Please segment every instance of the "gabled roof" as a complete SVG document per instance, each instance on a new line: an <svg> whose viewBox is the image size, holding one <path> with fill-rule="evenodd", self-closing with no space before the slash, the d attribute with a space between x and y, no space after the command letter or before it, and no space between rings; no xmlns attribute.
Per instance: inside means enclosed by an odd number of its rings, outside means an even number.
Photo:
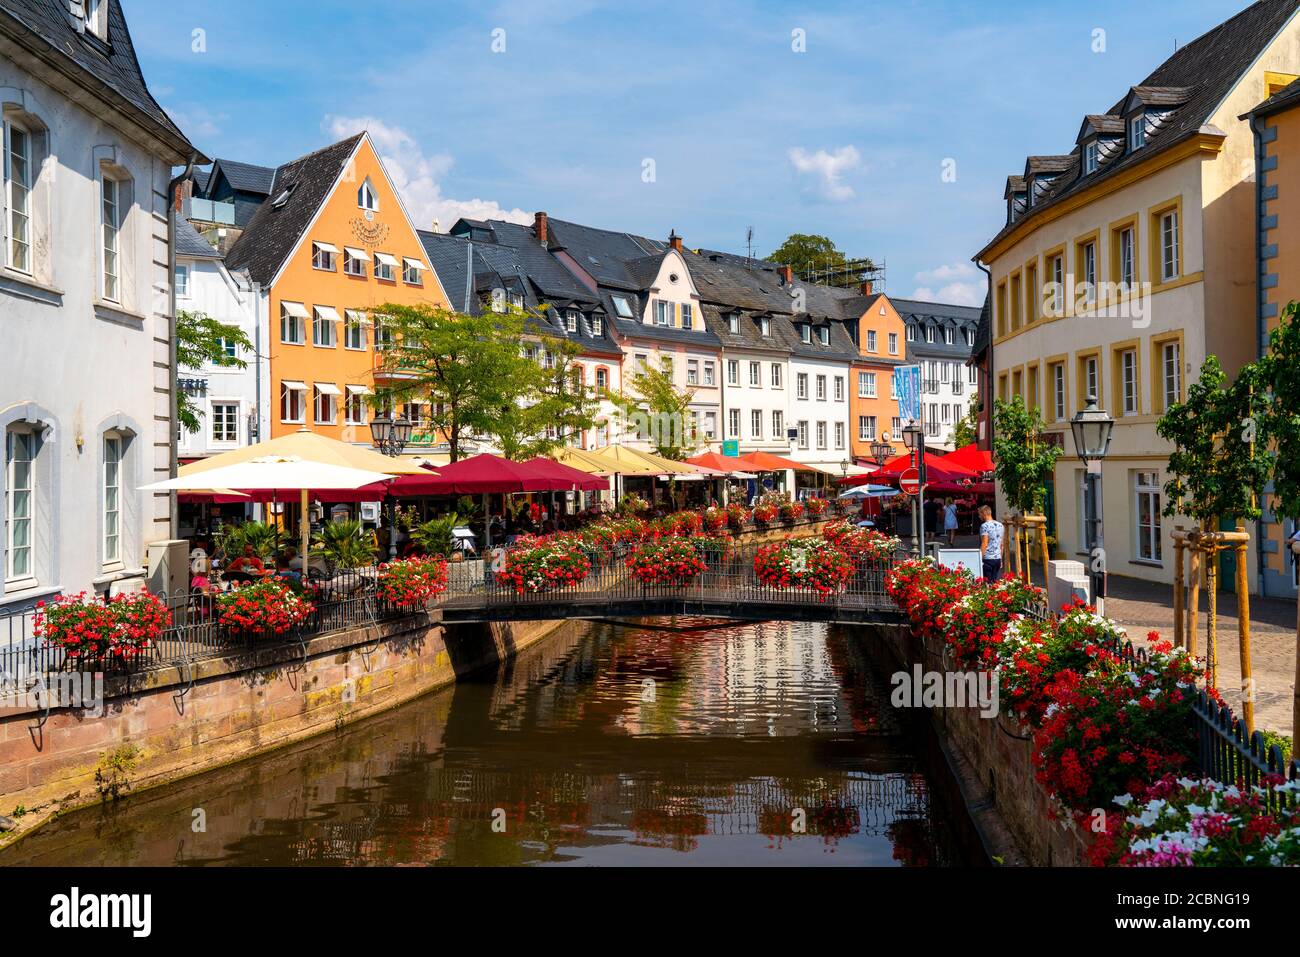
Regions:
<svg viewBox="0 0 1300 957"><path fill-rule="evenodd" d="M222 260L222 254L201 236L188 220L177 217L175 223L174 245L176 256L185 258Z"/></svg>
<svg viewBox="0 0 1300 957"><path fill-rule="evenodd" d="M1069 169L1020 217L1003 227L974 258L982 258L993 246L1063 198L1102 181L1204 131L1222 136L1222 131L1207 126L1212 115L1254 61L1300 7L1300 0L1261 0L1176 51L1139 84L1129 89L1105 114L1120 117L1133 94L1154 108L1172 111L1157 129L1149 130L1144 147L1114 158L1097 172L1080 179L1078 150L1074 151Z"/></svg>
<svg viewBox="0 0 1300 957"><path fill-rule="evenodd" d="M232 188L239 191L269 196L276 171L275 169L227 159L217 158L214 162L209 175L210 186L215 187L218 181L217 174L221 173Z"/></svg>
<svg viewBox="0 0 1300 957"><path fill-rule="evenodd" d="M1115 115L1089 115L1085 117L1076 140L1077 144L1096 135L1123 136L1125 132L1125 123L1123 117Z"/></svg>
<svg viewBox="0 0 1300 957"><path fill-rule="evenodd" d="M1017 193L1026 192L1027 186L1024 177L1018 174L1008 175L1004 192L1004 199L1010 199L1013 194Z"/></svg>
<svg viewBox="0 0 1300 957"><path fill-rule="evenodd" d="M1300 103L1300 80L1296 80L1261 103L1248 113L1238 118L1245 119L1252 116L1265 116L1284 111Z"/></svg>
<svg viewBox="0 0 1300 957"><path fill-rule="evenodd" d="M712 250L701 249L697 252L684 250L683 255L702 300L724 307L787 315L792 312L792 300L787 291L782 288L776 265L760 260L752 260Z"/></svg>
<svg viewBox="0 0 1300 957"><path fill-rule="evenodd" d="M9 36L29 51L51 65L54 70L71 78L84 88L97 95L147 129L174 152L168 159L177 165L186 161L196 150L150 93L138 62L119 0L105 0L108 44L80 32L65 0L0 0L0 35ZM199 161L206 162L200 153Z"/></svg>
<svg viewBox="0 0 1300 957"><path fill-rule="evenodd" d="M265 286L270 284L293 251L322 205L329 197L334 185L364 135L360 133L280 166L275 172L268 200L261 205L225 259L230 269L247 269L253 281ZM286 199L278 206L277 201L283 194Z"/></svg>

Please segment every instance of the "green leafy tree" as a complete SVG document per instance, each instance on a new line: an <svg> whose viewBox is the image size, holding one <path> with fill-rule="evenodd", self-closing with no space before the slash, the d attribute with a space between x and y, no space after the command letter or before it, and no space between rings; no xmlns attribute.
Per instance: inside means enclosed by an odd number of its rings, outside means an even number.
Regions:
<svg viewBox="0 0 1300 957"><path fill-rule="evenodd" d="M823 235L794 233L767 257L767 261L790 266L796 275L806 277L816 270L844 267L850 262L845 254L837 248L831 239ZM869 260L860 260L861 268L860 272L865 273L875 268Z"/></svg>
<svg viewBox="0 0 1300 957"><path fill-rule="evenodd" d="M955 424L953 434L955 448L961 448L976 442L978 438L979 417L982 410L982 404L978 394L974 399L967 413Z"/></svg>
<svg viewBox="0 0 1300 957"><path fill-rule="evenodd" d="M515 443L522 427L534 428L539 417L520 411L519 407L548 401L547 388L553 377L529 351L528 344L558 356L573 356L573 347L564 339L539 331L536 318L513 306L501 312L486 310L475 316L427 304L411 305L386 304L373 310L390 345L380 353L378 375L386 381L376 389L375 403L416 401L429 404L430 427L448 442L451 462L458 461L467 440L490 437ZM577 422L581 418L567 407L564 413Z"/></svg>
<svg viewBox="0 0 1300 957"><path fill-rule="evenodd" d="M621 395L607 391L606 397L613 403L625 420L625 432L634 432L641 440L648 441L658 455L677 460L683 459L699 446L690 407L696 392L694 388L678 390L671 370L651 366L643 362L638 370L632 373L627 390Z"/></svg>
<svg viewBox="0 0 1300 957"><path fill-rule="evenodd" d="M518 461L546 454L563 445L569 437L579 435L594 426L597 407L594 394L582 382L582 370L577 358L581 351L578 345L567 340L550 338L547 345L552 363L549 367L538 362L528 375L513 382L517 393L514 401L503 404L488 430L505 457Z"/></svg>
<svg viewBox="0 0 1300 957"><path fill-rule="evenodd" d="M1208 356L1202 366L1198 380L1188 386L1186 401L1171 405L1157 423L1157 434L1174 445L1167 468L1171 476L1165 487L1164 515L1186 514L1209 528L1221 518L1256 520L1260 515L1259 495L1269 480L1271 454L1256 445L1269 409L1267 374L1261 363L1249 363L1231 383L1216 356Z"/></svg>
<svg viewBox="0 0 1300 957"><path fill-rule="evenodd" d="M1027 408L1021 396L1015 396L1009 401L995 398L994 407L995 424L993 446L997 479L1009 504L1023 515L1040 514L1045 506L1046 488L1054 473L1055 465L1062 452L1060 447L1046 441L1043 434L1043 422L1037 409Z"/></svg>
<svg viewBox="0 0 1300 957"><path fill-rule="evenodd" d="M200 312L178 311L176 318L176 348L178 369L200 369L205 363L222 368L245 368L247 363L237 356L240 349L252 349L253 345L243 330L235 325L220 322ZM177 388L177 411L180 424L188 433L197 433L201 427L199 418L203 413L188 394ZM231 348L237 354L231 355Z"/></svg>

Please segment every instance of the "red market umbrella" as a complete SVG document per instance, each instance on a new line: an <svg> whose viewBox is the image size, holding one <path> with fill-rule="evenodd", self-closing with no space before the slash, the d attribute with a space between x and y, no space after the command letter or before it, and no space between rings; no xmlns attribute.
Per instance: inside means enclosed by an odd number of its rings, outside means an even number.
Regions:
<svg viewBox="0 0 1300 957"><path fill-rule="evenodd" d="M995 467L990 452L979 449L974 442L942 457L945 463L959 465L981 474L993 471Z"/></svg>
<svg viewBox="0 0 1300 957"><path fill-rule="evenodd" d="M753 468L736 456L727 456L714 452L706 452L684 460L686 464L728 473L748 471Z"/></svg>
<svg viewBox="0 0 1300 957"><path fill-rule="evenodd" d="M524 465L553 478L567 483L563 490L588 491L602 491L610 489L608 479L598 477L547 458L540 456L526 461Z"/></svg>
<svg viewBox="0 0 1300 957"><path fill-rule="evenodd" d="M556 478L526 463L517 463L486 452L446 466L439 466L437 475L405 475L390 483L391 492L400 496L427 495L467 495L570 490L573 486L572 480Z"/></svg>
<svg viewBox="0 0 1300 957"><path fill-rule="evenodd" d="M947 463L946 457L926 453L925 458L927 483L948 481L955 482L965 479L977 479L978 473L962 466ZM861 484L866 481L872 482L897 478L906 470L913 467L915 457L911 454L903 454L888 461L876 472L836 480L840 484L852 483Z"/></svg>

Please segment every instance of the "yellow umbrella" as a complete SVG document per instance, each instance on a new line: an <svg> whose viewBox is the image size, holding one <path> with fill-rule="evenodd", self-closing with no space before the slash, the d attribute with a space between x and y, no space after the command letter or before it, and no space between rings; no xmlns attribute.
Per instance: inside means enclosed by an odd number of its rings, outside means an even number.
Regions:
<svg viewBox="0 0 1300 957"><path fill-rule="evenodd" d="M633 449L627 449L629 453L645 461L662 474L699 474L707 471L703 468L667 458L654 453Z"/></svg>
<svg viewBox="0 0 1300 957"><path fill-rule="evenodd" d="M339 441L303 428L293 433L205 458L181 467L177 474L184 477L256 459L269 457L292 458L300 461L394 475L405 474L432 474L408 457L391 457L368 448Z"/></svg>
<svg viewBox="0 0 1300 957"><path fill-rule="evenodd" d="M567 447L551 452L548 457L561 464L595 475L607 476L617 471L613 463L601 458L593 452L571 447Z"/></svg>
<svg viewBox="0 0 1300 957"><path fill-rule="evenodd" d="M665 471L659 464L650 461L634 450L622 445L611 445L586 453L605 463L609 471L625 475L644 475L659 474Z"/></svg>

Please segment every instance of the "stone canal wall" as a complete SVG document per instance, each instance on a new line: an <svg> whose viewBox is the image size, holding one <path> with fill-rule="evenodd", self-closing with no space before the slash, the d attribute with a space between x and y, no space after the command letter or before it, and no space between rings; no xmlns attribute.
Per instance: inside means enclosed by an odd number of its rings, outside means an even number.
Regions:
<svg viewBox="0 0 1300 957"><path fill-rule="evenodd" d="M930 708L930 722L944 743L946 754L976 826L980 830L989 853L1005 863L1037 866L1083 866L1088 863L1084 837L1075 825L1055 820L1046 794L1036 780L1029 734L1009 718L983 717L978 707L962 708ZM946 672L941 645L924 643L905 626L863 628L866 638L892 667L908 671L918 664L927 672Z"/></svg>
<svg viewBox="0 0 1300 957"><path fill-rule="evenodd" d="M316 637L301 647L269 647L197 661L192 668L164 668L105 682L103 714L81 709L52 710L42 724L43 712L11 710L0 712L0 816L22 809L17 830L0 835L0 843L33 828L52 813L100 801L114 790L138 790L196 774L331 730L456 682L459 677L504 661L563 626L565 622L520 622L442 627L436 614Z"/></svg>

